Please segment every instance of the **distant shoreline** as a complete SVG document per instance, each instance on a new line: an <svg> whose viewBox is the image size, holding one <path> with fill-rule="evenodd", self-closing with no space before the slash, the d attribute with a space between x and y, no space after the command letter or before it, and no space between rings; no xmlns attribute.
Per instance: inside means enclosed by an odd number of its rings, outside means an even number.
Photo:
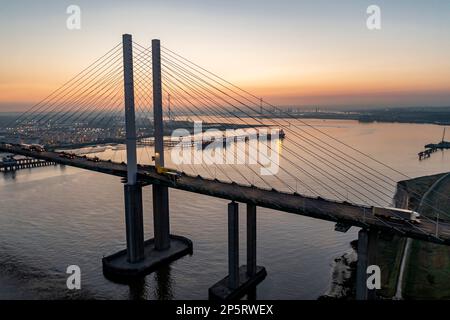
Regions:
<svg viewBox="0 0 450 320"><path fill-rule="evenodd" d="M450 107L431 107L429 108L402 108L380 109L361 110L333 111L302 111L298 109L285 111L286 112L273 112L264 114L260 117L284 118L288 117L292 118L309 119L338 120L350 120L357 121L361 123L373 123L377 122L382 123L400 123L423 124L450 125Z"/></svg>
<svg viewBox="0 0 450 320"><path fill-rule="evenodd" d="M290 108L284 107L280 109L270 111L266 109L262 114L248 115L263 120L267 118L274 119L288 118L293 119L307 119L330 120L346 120L357 121L361 123L389 123L432 124L444 126L450 125L450 107L418 107L367 109L341 110L336 109L318 110L311 111L300 108ZM21 114L21 112L0 112L0 128Z"/></svg>

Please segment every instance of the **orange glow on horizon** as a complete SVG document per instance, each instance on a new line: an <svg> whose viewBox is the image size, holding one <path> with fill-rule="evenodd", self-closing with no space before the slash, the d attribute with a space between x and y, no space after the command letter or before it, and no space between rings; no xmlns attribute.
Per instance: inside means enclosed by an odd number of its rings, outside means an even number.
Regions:
<svg viewBox="0 0 450 320"><path fill-rule="evenodd" d="M308 61L308 65L297 62L291 66L282 61L266 69L260 67L262 62L250 58L234 61L219 55L216 59L227 63L215 64L208 55L204 57L208 65L216 65L217 69L213 71L242 88L275 104L304 105L318 104L323 105L345 105L346 99L349 105L357 105L360 98L362 103L383 106L409 96L418 96L431 97L435 94L450 98L450 70L441 63L433 64L429 61L419 66L391 61L389 66L372 65L366 61L356 65L348 62L340 64L330 63L324 64L319 61ZM0 74L0 111L9 111L7 105L20 104L32 106L46 97L87 65L91 58L73 56L76 64L67 65L60 59L51 60L51 68L45 65L50 63L48 59L43 59L43 64L38 64L34 61L28 65L17 64L10 66ZM415 99L405 99L405 104L414 103ZM371 104L369 97L373 99Z"/></svg>

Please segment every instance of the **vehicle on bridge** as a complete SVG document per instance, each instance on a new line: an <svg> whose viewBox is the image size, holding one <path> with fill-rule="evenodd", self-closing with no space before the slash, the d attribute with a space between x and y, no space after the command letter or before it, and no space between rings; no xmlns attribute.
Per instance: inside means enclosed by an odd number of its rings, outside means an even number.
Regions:
<svg viewBox="0 0 450 320"><path fill-rule="evenodd" d="M18 145L21 149L29 151L33 151L31 149L31 145L29 144L22 144L24 143Z"/></svg>
<svg viewBox="0 0 450 320"><path fill-rule="evenodd" d="M37 144L33 144L29 147L30 151L42 152L45 152L46 150L44 146Z"/></svg>
<svg viewBox="0 0 450 320"><path fill-rule="evenodd" d="M46 151L44 146L43 145L35 144L23 144L23 143L18 145L21 149L29 151L41 152L45 152Z"/></svg>
<svg viewBox="0 0 450 320"><path fill-rule="evenodd" d="M181 177L181 173L175 170L163 167L163 166L158 165L157 158L159 158L159 154L157 152L154 157L153 155L152 157L152 161L155 161L155 168L157 173L161 175L163 175L169 178L169 180L173 182L173 183L177 182L180 177Z"/></svg>
<svg viewBox="0 0 450 320"><path fill-rule="evenodd" d="M388 207L373 207L372 211L374 216L393 221L407 222L415 224L420 224L421 222L420 218L420 214L414 211L410 210L396 208Z"/></svg>
<svg viewBox="0 0 450 320"><path fill-rule="evenodd" d="M70 159L75 159L76 155L72 153L62 152L60 152L59 155L60 157Z"/></svg>
<svg viewBox="0 0 450 320"><path fill-rule="evenodd" d="M169 178L170 181L175 182L181 177L181 175L178 171L163 167L157 166L156 167L156 172Z"/></svg>

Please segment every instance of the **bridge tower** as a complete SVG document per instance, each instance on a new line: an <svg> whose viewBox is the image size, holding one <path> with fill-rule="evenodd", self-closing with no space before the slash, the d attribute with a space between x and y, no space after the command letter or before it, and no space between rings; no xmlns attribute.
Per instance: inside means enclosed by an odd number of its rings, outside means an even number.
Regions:
<svg viewBox="0 0 450 320"><path fill-rule="evenodd" d="M124 187L125 209L127 255L128 262L135 263L142 261L144 257L144 234L143 223L142 200L142 186L137 183L137 164L136 141L135 113L134 96L133 58L132 45L132 39L131 35L125 34L123 37L123 54L124 76L125 106L126 151L127 157L127 181Z"/></svg>
<svg viewBox="0 0 450 320"><path fill-rule="evenodd" d="M152 42L152 66L153 88L153 105L154 127L154 134L155 142L154 146L155 156L155 168L163 168L165 164L164 157L164 145L163 141L164 133L163 123L162 100L161 66L160 40L154 39ZM170 246L170 233L169 210L169 200L168 187L155 184L152 186L153 196L153 207L154 225L155 247L156 250L167 250Z"/></svg>
<svg viewBox="0 0 450 320"><path fill-rule="evenodd" d="M126 145L127 155L127 180L124 187L125 207L126 241L127 248L103 259L103 271L105 276L112 280L122 282L132 278L141 277L155 270L161 265L167 263L192 252L192 242L185 237L170 235L169 220L169 208L168 187L164 185L153 185L154 238L144 241L142 194L142 186L137 179L138 175L136 143L136 133L134 95L132 36L125 33L123 37L123 55L124 77L125 107ZM159 40L153 40L153 62L155 149L155 159L157 167L164 167L162 104L160 48Z"/></svg>

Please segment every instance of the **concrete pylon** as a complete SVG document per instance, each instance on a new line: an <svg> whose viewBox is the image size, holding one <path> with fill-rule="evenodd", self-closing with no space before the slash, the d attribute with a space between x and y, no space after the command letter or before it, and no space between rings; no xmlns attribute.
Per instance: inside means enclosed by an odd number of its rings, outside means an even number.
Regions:
<svg viewBox="0 0 450 320"><path fill-rule="evenodd" d="M357 251L358 257L356 275L356 300L372 300L376 299L376 289L369 290L367 286L367 281L368 277L367 270L368 266L372 265L376 263L376 245L378 236L378 232L374 230L367 230L361 229L358 234L358 247Z"/></svg>
<svg viewBox="0 0 450 320"><path fill-rule="evenodd" d="M256 265L257 257L257 243L256 239L257 235L256 218L256 206L253 204L247 204L247 274L250 278L256 274L257 263Z"/></svg>
<svg viewBox="0 0 450 320"><path fill-rule="evenodd" d="M128 34L123 34L123 55L124 77L125 105L126 148L127 152L127 182L124 189L127 251L127 258L130 263L134 263L143 260L144 256L144 237L143 222L142 199L142 187L137 184L137 166L136 143L135 113L134 98L133 60L132 43L132 36Z"/></svg>
<svg viewBox="0 0 450 320"><path fill-rule="evenodd" d="M163 139L164 133L163 124L162 101L161 67L161 57L160 40L154 39L152 42L152 66L153 88L153 102L154 124L155 152L155 167L160 168L164 167L164 150ZM154 236L155 240L155 250L166 250L170 248L170 230L169 207L169 196L168 187L154 184L152 187L153 199Z"/></svg>
<svg viewBox="0 0 450 320"><path fill-rule="evenodd" d="M239 210L239 206L237 202L232 202L228 204L228 255L229 285L228 283L229 288L236 289L239 285L239 216L238 212Z"/></svg>

